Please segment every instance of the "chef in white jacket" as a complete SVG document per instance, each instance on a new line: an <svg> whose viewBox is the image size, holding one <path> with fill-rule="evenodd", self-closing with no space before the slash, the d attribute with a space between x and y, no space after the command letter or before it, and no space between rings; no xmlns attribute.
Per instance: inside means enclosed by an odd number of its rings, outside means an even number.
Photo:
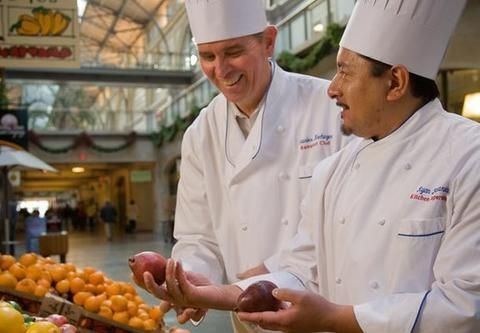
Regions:
<svg viewBox="0 0 480 333"><path fill-rule="evenodd" d="M187 270L200 273L214 283L231 283L238 280L237 275L245 276L278 270L278 251L296 232L300 217L300 203L305 193L315 165L342 147L351 139L341 134L339 109L327 95L328 81L303 75L287 73L272 61L277 30L274 26L267 25L263 0L226 0L222 1L186 0L185 4L192 33L198 49L200 65L204 73L220 92L200 114L184 135L182 145L182 158L176 208L174 236L177 240L171 257L181 260Z"/></svg>
<svg viewBox="0 0 480 333"><path fill-rule="evenodd" d="M308 193L302 206L302 221L298 233L282 256L282 271L249 279L232 286L195 287L182 277L182 266L169 261L167 285L169 293L180 303L228 310L234 308L240 291L257 280L268 279L285 288L273 290L274 296L291 304L287 309L278 312L240 313L239 318L266 328L290 332L426 332L430 333L445 332L467 333L480 332L480 124L445 111L437 98L438 90L434 81L450 36L465 4L464 0L392 1L361 1L357 3L342 40L337 59L337 73L329 88L329 94L342 108L343 130L364 138L321 162L315 170Z"/></svg>

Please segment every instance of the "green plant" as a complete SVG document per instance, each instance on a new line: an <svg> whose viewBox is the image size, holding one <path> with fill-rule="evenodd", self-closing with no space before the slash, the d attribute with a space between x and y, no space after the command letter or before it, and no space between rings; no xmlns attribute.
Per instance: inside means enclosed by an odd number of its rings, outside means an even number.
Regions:
<svg viewBox="0 0 480 333"><path fill-rule="evenodd" d="M344 31L345 27L335 24L330 24L326 30L325 36L321 39L313 46L310 49L308 53L302 57L295 55L288 51L281 52L277 59L278 64L287 71L297 72L301 73L313 67L322 59L338 49L339 43Z"/></svg>

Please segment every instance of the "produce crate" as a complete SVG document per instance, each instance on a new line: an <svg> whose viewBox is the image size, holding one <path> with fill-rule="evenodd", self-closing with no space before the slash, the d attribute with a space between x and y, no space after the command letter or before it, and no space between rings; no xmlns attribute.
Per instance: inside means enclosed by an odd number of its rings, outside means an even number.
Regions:
<svg viewBox="0 0 480 333"><path fill-rule="evenodd" d="M16 290L3 287L0 287L0 300L9 301L14 301L20 305L24 311L32 315L37 315L39 312L41 306L42 298L33 295L20 292Z"/></svg>
<svg viewBox="0 0 480 333"><path fill-rule="evenodd" d="M165 333L166 331L161 327L155 331L147 331L136 329L127 325L105 318L85 310L84 308L73 303L61 297L51 294L47 294L43 299L39 313L39 315L45 317L51 314L59 314L65 316L69 321L69 322L77 327L79 332L88 333Z"/></svg>
<svg viewBox="0 0 480 333"><path fill-rule="evenodd" d="M81 319L78 325L79 331L81 333L164 333L168 332L163 327L159 327L156 331L146 331L134 328L124 324L111 320L90 312L84 311Z"/></svg>

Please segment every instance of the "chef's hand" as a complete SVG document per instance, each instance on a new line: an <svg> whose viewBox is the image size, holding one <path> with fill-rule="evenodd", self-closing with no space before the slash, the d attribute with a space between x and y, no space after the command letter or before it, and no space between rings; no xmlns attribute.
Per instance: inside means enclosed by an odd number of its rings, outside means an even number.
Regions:
<svg viewBox="0 0 480 333"><path fill-rule="evenodd" d="M225 310L233 310L236 305L236 301L241 291L240 287L228 285L227 286L219 285L213 285L207 279L195 280L191 277L191 272L184 272L181 264L172 259L168 259L166 267L166 287L157 285L149 272L144 273L145 284L148 290L157 297L174 304L179 307L204 309L211 308ZM198 279L198 274L193 276Z"/></svg>
<svg viewBox="0 0 480 333"><path fill-rule="evenodd" d="M256 266L236 275L238 279L242 280L255 276L269 273L269 271L263 263L257 266Z"/></svg>
<svg viewBox="0 0 480 333"><path fill-rule="evenodd" d="M362 331L357 322L354 314L352 306L338 305L330 302L320 295L304 291L299 291L288 289L275 289L272 294L278 299L282 301L291 303L291 305L276 312L263 312L251 313L239 312L237 317L241 320L256 324L265 329L286 332L328 332L361 333Z"/></svg>
<svg viewBox="0 0 480 333"><path fill-rule="evenodd" d="M160 304L163 313L167 313L170 309L174 309L176 313L178 323L183 324L190 320L196 326L202 321L208 310L180 306L170 301L172 296L168 294L166 287L157 284L152 275L148 272L144 272L144 281L145 289L152 294L163 301ZM201 274L193 272L185 272L186 276L193 285L211 285L210 280ZM132 278L137 285L141 286L135 278L132 274Z"/></svg>

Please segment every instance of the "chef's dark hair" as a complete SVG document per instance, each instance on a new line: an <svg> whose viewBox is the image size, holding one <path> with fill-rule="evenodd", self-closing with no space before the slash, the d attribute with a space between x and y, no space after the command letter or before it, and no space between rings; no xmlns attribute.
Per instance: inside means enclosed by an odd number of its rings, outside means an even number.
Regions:
<svg viewBox="0 0 480 333"><path fill-rule="evenodd" d="M414 97L421 98L425 104L438 97L439 97L439 91L436 83L434 80L417 75L418 74L409 73L411 86L411 91ZM372 64L371 69L371 74L375 77L379 77L392 67L392 66L368 57L360 55L367 60Z"/></svg>

